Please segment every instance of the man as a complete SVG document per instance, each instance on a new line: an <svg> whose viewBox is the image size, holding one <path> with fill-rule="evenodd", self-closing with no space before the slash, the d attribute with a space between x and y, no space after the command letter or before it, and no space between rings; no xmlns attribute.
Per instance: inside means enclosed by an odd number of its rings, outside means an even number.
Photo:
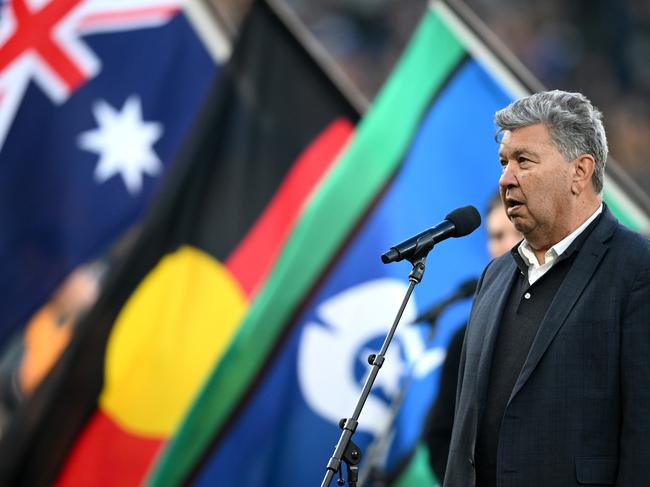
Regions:
<svg viewBox="0 0 650 487"><path fill-rule="evenodd" d="M442 369L438 394L429 414L423 433L423 438L428 447L430 464L439 482L444 480L453 423L459 365L463 340L466 327L465 325L453 334L447 349L447 355ZM489 202L486 213L486 225L488 240L488 250L491 257L495 258L507 252L515 245L521 241L522 236L510 222L503 206L500 195L497 193Z"/></svg>
<svg viewBox="0 0 650 487"><path fill-rule="evenodd" d="M455 418L444 486L448 487L491 486L556 487L584 485L650 486L650 241L621 226L602 202L604 169L608 149L601 115L582 94L555 91L539 93L517 101L495 115L501 137L499 155L503 171L499 183L507 214L525 240L511 252L492 261L484 271L478 285L466 333L460 365Z"/></svg>

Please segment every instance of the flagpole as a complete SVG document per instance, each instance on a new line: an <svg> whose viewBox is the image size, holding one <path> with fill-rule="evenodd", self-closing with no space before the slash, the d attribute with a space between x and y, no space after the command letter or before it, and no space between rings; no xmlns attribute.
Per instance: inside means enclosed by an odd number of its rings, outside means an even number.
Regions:
<svg viewBox="0 0 650 487"><path fill-rule="evenodd" d="M397 327L415 286L420 283L424 274L426 256L433 246L425 250L424 255L416 255L409 259L413 266L409 276L409 285L398 312L378 354L372 354L367 358L372 367L367 377L357 404L351 417L342 419L340 424L342 431L334 452L326 467L326 473L320 487L328 487L336 472L340 473L337 482L340 486L345 484L341 470L341 462L345 461L347 468L347 479L349 487L357 487L358 475L358 464L361 459L361 452L357 445L350 440L356 429L361 412L380 369L384 362L386 353L396 331Z"/></svg>

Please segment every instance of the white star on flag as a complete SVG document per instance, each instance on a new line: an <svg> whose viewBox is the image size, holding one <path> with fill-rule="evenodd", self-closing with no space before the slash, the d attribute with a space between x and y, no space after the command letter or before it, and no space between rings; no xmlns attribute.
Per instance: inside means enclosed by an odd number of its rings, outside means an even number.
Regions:
<svg viewBox="0 0 650 487"><path fill-rule="evenodd" d="M130 194L137 194L142 188L144 173L154 177L162 171L162 163L153 149L153 144L161 137L163 130L162 124L155 122L145 122L142 117L141 101L139 97L132 95L126 101L121 111L116 110L103 100L95 102L92 110L98 125L98 128L80 134L78 141L79 147L85 150L96 153L100 156L94 174L96 182L102 183L119 173L122 178Z"/></svg>

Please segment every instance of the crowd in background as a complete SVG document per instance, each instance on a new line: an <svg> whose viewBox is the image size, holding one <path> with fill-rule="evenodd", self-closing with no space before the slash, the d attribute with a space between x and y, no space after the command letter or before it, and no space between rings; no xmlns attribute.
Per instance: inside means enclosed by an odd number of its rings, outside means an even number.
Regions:
<svg viewBox="0 0 650 487"><path fill-rule="evenodd" d="M593 0L526 2L511 0L465 0L466 4L483 20L502 42L546 87L583 92L603 111L610 140L610 151L613 157L639 184L646 194L650 194L650 3L643 0ZM369 100L374 97L389 74L427 6L428 0L284 0L298 15ZM242 0L225 2L242 9Z"/></svg>

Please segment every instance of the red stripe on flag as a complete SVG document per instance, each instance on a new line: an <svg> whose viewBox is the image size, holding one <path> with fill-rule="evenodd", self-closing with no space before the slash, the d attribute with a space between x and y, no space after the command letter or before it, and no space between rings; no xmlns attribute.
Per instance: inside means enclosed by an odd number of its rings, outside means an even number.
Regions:
<svg viewBox="0 0 650 487"><path fill-rule="evenodd" d="M180 7L152 7L150 8L144 8L128 11L107 12L98 14L89 15L82 20L76 28L81 31L86 29L104 25L118 25L123 23L132 22L164 21L174 16L180 11Z"/></svg>
<svg viewBox="0 0 650 487"><path fill-rule="evenodd" d="M16 23L14 31L2 44L0 48L0 72L21 58L25 53L36 52L42 62L46 63L53 73L65 83L68 89L72 90L80 85L85 80L85 76L75 60L56 38L53 33L57 28L80 4L82 0L54 0L37 10L32 10L31 2L24 0L15 0L11 5Z"/></svg>
<svg viewBox="0 0 650 487"><path fill-rule="evenodd" d="M98 410L89 421L77 440L55 484L56 487L70 487L85 486L104 487L121 486L125 487L141 485L155 455L163 444L163 440L140 437L125 431L102 411Z"/></svg>
<svg viewBox="0 0 650 487"><path fill-rule="evenodd" d="M321 132L301 154L287 175L265 210L242 241L227 259L225 263L240 283L247 296L251 297L265 279L309 196L333 164L339 152L352 133L354 127L347 119L337 119Z"/></svg>

